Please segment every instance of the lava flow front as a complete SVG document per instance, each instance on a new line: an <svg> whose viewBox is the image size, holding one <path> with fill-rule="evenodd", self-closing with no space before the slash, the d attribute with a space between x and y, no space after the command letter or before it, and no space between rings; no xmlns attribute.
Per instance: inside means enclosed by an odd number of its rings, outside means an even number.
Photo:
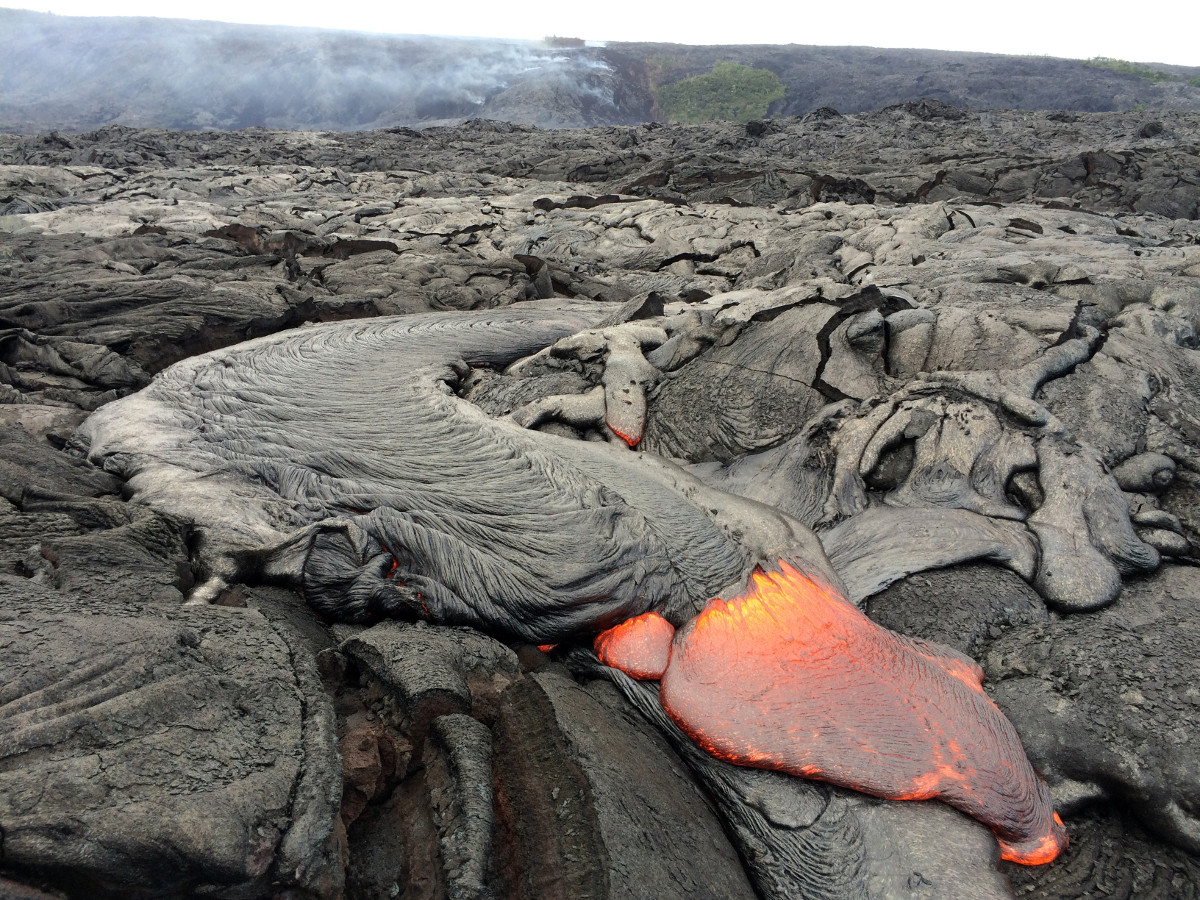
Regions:
<svg viewBox="0 0 1200 900"><path fill-rule="evenodd" d="M666 619L656 612L648 612L625 621L597 635L593 643L594 650L601 662L611 667L619 669L636 679L651 680L661 678L668 665L675 629Z"/></svg>
<svg viewBox="0 0 1200 900"><path fill-rule="evenodd" d="M1030 766L1015 730L983 691L979 666L951 649L906 638L878 626L837 593L781 561L778 572L755 572L749 591L730 601L714 600L675 636L659 693L666 711L698 744L717 757L742 765L781 770L798 776L823 780L888 799L941 799L988 825L999 839L1004 858L1029 865L1050 862L1067 843L1066 831L1052 808L1048 788Z"/></svg>

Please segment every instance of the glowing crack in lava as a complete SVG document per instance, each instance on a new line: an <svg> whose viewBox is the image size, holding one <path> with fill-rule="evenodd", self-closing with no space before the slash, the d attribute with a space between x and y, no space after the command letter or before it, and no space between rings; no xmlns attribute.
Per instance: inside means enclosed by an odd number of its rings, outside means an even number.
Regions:
<svg viewBox="0 0 1200 900"><path fill-rule="evenodd" d="M951 649L906 638L878 626L837 593L781 561L778 572L756 571L746 593L729 601L714 600L675 636L660 687L660 697L671 718L707 752L738 765L781 770L798 776L827 781L883 798L919 800L939 798L989 826L996 833L1005 859L1031 865L1049 862L1067 845L1066 832L1051 803L1048 788L1032 768L1013 727L982 690L980 668Z"/></svg>

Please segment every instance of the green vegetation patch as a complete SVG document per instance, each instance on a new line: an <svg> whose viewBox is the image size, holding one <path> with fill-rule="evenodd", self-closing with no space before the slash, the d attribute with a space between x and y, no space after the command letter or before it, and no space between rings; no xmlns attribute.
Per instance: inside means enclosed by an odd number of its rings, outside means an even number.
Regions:
<svg viewBox="0 0 1200 900"><path fill-rule="evenodd" d="M1103 57L1096 57L1083 62L1084 64L1095 68L1103 68L1120 74L1131 75L1152 82L1180 81L1179 76L1125 60Z"/></svg>
<svg viewBox="0 0 1200 900"><path fill-rule="evenodd" d="M711 73L688 78L675 83L661 86L657 91L656 99L659 107L672 122L695 124L713 121L729 121L744 122L764 117L771 102L784 98L785 86L773 72L730 62L719 62Z"/></svg>

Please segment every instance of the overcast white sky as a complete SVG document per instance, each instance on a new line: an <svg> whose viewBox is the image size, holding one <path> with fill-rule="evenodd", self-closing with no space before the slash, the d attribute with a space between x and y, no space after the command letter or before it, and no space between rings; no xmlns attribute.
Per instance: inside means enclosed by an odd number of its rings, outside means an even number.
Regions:
<svg viewBox="0 0 1200 900"><path fill-rule="evenodd" d="M1113 5L1109 14L1102 4L1043 0L1002 0L990 3L967 0L819 0L815 2L744 0L684 3L649 0L524 0L517 2L466 0L396 0L379 3L317 3L304 0L204 0L200 3L164 3L159 0L0 0L0 5L68 15L160 16L265 24L284 24L409 34L439 34L538 39L551 34L599 40L670 41L685 43L783 43L926 48L1085 58L1103 56L1145 62L1200 66L1200 0L1157 0L1148 3Z"/></svg>

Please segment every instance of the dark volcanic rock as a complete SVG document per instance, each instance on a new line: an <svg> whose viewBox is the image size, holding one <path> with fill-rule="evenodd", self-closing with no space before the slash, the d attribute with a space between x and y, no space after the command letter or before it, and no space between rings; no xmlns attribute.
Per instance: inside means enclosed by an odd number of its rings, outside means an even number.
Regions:
<svg viewBox="0 0 1200 900"><path fill-rule="evenodd" d="M586 780L599 832L610 867L606 877L610 898L639 895L726 898L749 898L754 895L720 826L697 789L686 776L686 769L660 736L654 734L609 685L596 681L582 688L562 672L546 671L532 677L546 696L570 754ZM630 762L641 772L635 786L627 774Z"/></svg>
<svg viewBox="0 0 1200 900"><path fill-rule="evenodd" d="M417 749L412 772L395 787L369 797L349 828L350 858L347 879L353 896L386 896L395 884L418 896L619 897L644 896L754 896L729 843L694 781L660 736L604 682L576 683L561 666L545 666L535 675L521 675L517 655L496 641L470 629L432 628L424 624L385 623L357 633L342 645L342 652L355 661L372 711L366 719L351 715L343 742L343 767L359 757L355 734L380 728Z"/></svg>
<svg viewBox="0 0 1200 900"><path fill-rule="evenodd" d="M421 622L406 624L388 622L372 627L351 638L342 645L342 651L354 659L380 683L384 692L392 697L402 721L401 728L419 751L434 720L442 716L471 713L474 703L487 702L481 698L498 693L509 680L516 677L519 669L516 657L504 644L470 629L434 629Z"/></svg>
<svg viewBox="0 0 1200 900"><path fill-rule="evenodd" d="M948 569L939 569L908 577L869 599L863 608L873 620L898 632L936 641L973 656L985 646L1010 628L1048 621L1049 615L1033 588L1010 572L988 565L968 564Z"/></svg>
<svg viewBox="0 0 1200 900"><path fill-rule="evenodd" d="M506 829L523 852L500 865L510 897L624 897L645 896L754 897L754 893L718 823L681 762L662 739L602 681L580 687L562 669L550 668L510 686L503 697L497 733L508 749L496 761L499 798Z"/></svg>
<svg viewBox="0 0 1200 900"><path fill-rule="evenodd" d="M1194 853L1200 850L1200 825L1194 813L1197 803L1197 734L1192 726L1199 698L1189 646L1195 643L1197 591L1193 569L1170 565L1152 578L1131 584L1117 604L1091 617L1073 617L1010 631L989 646L985 662L996 700L1020 730L1029 754L1069 805L1105 797L1143 820L1151 828Z"/></svg>
<svg viewBox="0 0 1200 900"><path fill-rule="evenodd" d="M1200 895L1200 864L1195 856L1176 849L1157 846L1138 825L1120 812L1109 808L1088 811L1072 819L1072 843L1057 866L1036 869L1005 865L1006 873L1019 896L1066 898L1105 896L1120 900L1176 900L1191 900Z"/></svg>
<svg viewBox="0 0 1200 900"><path fill-rule="evenodd" d="M5 576L2 582L5 668L3 810L5 866L92 896L159 895L200 890L262 892L273 882L334 896L342 882L335 820L340 781L331 707L323 701L314 665L259 615L242 611L132 603L115 591L87 600L66 597L30 582Z"/></svg>

